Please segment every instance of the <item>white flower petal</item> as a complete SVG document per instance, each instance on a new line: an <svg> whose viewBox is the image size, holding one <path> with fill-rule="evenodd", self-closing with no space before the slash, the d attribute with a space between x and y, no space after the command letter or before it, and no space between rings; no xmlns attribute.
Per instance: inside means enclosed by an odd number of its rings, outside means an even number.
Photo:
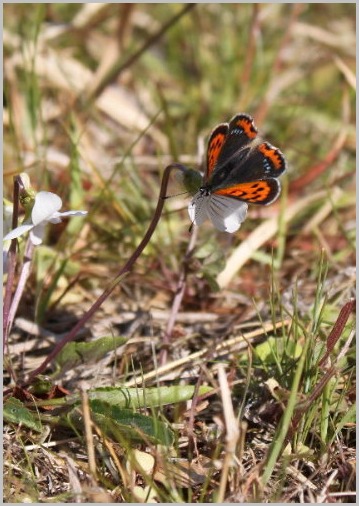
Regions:
<svg viewBox="0 0 359 506"><path fill-rule="evenodd" d="M30 239L32 243L36 246L42 244L45 233L45 230L46 222L39 223L41 224L35 226L30 232Z"/></svg>
<svg viewBox="0 0 359 506"><path fill-rule="evenodd" d="M60 209L62 205L62 201L60 197L54 193L42 191L36 194L34 206L32 210L32 216L31 214L33 224L36 225L44 221L48 221L52 216L55 213Z"/></svg>
<svg viewBox="0 0 359 506"><path fill-rule="evenodd" d="M238 230L246 217L248 205L244 202L228 197L212 194L210 197L210 203L208 208L208 212L210 219L215 227L219 230L229 232L227 233L232 233Z"/></svg>
<svg viewBox="0 0 359 506"><path fill-rule="evenodd" d="M189 216L192 222L199 226L208 218L210 219L212 223L218 230L232 233L238 230L241 224L245 219L247 213L248 205L244 202L231 198L214 194L204 195L198 192L194 197L188 207Z"/></svg>
<svg viewBox="0 0 359 506"><path fill-rule="evenodd" d="M61 217L70 216L84 216L88 214L88 212L86 211L75 210L73 211L57 212L52 215L51 220L54 219L59 219L59 221L61 221Z"/></svg>
<svg viewBox="0 0 359 506"><path fill-rule="evenodd" d="M198 191L193 198L191 202L188 207L188 211L190 218L191 222L199 226L208 218L209 218L208 214L209 196L204 196Z"/></svg>
<svg viewBox="0 0 359 506"><path fill-rule="evenodd" d="M58 216L62 213L55 212L50 218L49 217L47 221L53 224L57 224L61 222L62 221L60 216Z"/></svg>
<svg viewBox="0 0 359 506"><path fill-rule="evenodd" d="M10 232L8 234L7 233L3 239L4 241L13 239L19 237L27 232L33 228L35 226L32 224L23 224L18 227L14 229Z"/></svg>

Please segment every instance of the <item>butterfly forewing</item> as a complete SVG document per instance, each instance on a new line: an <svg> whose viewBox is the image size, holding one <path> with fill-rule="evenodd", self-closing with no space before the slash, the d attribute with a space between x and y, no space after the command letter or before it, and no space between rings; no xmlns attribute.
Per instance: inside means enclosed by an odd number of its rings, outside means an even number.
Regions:
<svg viewBox="0 0 359 506"><path fill-rule="evenodd" d="M224 123L217 126L213 131L210 137L208 142L207 157L207 168L205 178L206 182L209 179L217 163L218 158L220 154L228 133L228 124Z"/></svg>
<svg viewBox="0 0 359 506"><path fill-rule="evenodd" d="M264 163L261 165L264 167L265 175L268 177L279 177L286 169L286 162L284 157L280 150L267 142L262 142L264 143L259 144L253 156L253 163L256 163L256 155L259 160L261 155L264 159Z"/></svg>
<svg viewBox="0 0 359 506"><path fill-rule="evenodd" d="M240 151L244 148L249 147L257 135L257 130L251 117L246 114L238 114L232 118L228 126L228 134L217 161L216 169L217 168L225 167L228 161L229 161L235 156L240 155Z"/></svg>
<svg viewBox="0 0 359 506"><path fill-rule="evenodd" d="M212 189L223 188L238 183L243 183L269 179L279 177L286 169L286 163L284 157L279 149L266 142L254 146L250 149L245 149L240 151L237 156L232 157L222 169L214 172L211 182Z"/></svg>

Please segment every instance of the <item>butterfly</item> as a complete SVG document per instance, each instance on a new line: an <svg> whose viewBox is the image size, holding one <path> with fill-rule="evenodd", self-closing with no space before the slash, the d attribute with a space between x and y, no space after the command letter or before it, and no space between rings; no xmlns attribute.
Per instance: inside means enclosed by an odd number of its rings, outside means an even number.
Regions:
<svg viewBox="0 0 359 506"><path fill-rule="evenodd" d="M246 217L248 204L268 205L275 201L280 194L281 188L278 178L286 169L286 161L280 150L260 138L252 117L244 112L234 116L229 123L223 123L217 126L210 135L207 152L206 169L202 184L189 205L188 210L191 222L199 226L208 218L218 230L232 233L237 231Z"/></svg>

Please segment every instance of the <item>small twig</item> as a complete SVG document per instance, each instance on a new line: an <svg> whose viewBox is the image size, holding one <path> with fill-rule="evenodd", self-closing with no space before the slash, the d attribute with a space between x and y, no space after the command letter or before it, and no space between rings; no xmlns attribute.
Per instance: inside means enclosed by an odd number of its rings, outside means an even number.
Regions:
<svg viewBox="0 0 359 506"><path fill-rule="evenodd" d="M179 13L174 16L146 41L145 44L134 53L124 62L120 59L117 61L104 77L102 81L93 89L89 93L88 99L92 100L101 94L105 87L110 83L122 72L133 64L137 60L139 59L146 50L154 44L185 14L197 5L192 3L184 6L184 7Z"/></svg>
<svg viewBox="0 0 359 506"><path fill-rule="evenodd" d="M89 400L87 393L85 389L81 389L82 410L83 414L83 419L85 431L87 451L88 455L89 468L91 475L92 479L96 482L97 474L97 470L96 463L94 446L92 428L92 422L90 413Z"/></svg>
<svg viewBox="0 0 359 506"><path fill-rule="evenodd" d="M112 460L125 488L129 485L130 479L127 470L121 462L118 455L113 447L115 446L114 442L107 438L104 434L95 423L94 428L99 438L101 439L106 451L108 452ZM106 461L106 456L101 457Z"/></svg>
<svg viewBox="0 0 359 506"><path fill-rule="evenodd" d="M192 455L195 450L197 457L198 455L198 451L196 437L194 429L194 425L196 412L199 399L199 390L202 383L203 370L201 370L198 377L196 382L195 389L192 399L191 406L189 411L189 415L187 427L187 433L189 440L189 449Z"/></svg>
<svg viewBox="0 0 359 506"><path fill-rule="evenodd" d="M320 504L321 503L329 502L328 499L328 495L329 489L338 474L338 469L335 469L331 474L324 485L321 491L318 495L316 499L316 502Z"/></svg>
<svg viewBox="0 0 359 506"><path fill-rule="evenodd" d="M185 171L186 169L182 164L174 163L166 167L162 179L160 193L156 209L154 215L147 231L141 242L132 255L118 273L113 281L69 333L60 341L37 369L30 374L26 383L27 385L36 376L44 371L47 365L53 360L66 344L74 339L78 332L96 312L110 295L126 274L130 272L134 264L147 245L155 230L161 216L164 204L170 174L173 169Z"/></svg>

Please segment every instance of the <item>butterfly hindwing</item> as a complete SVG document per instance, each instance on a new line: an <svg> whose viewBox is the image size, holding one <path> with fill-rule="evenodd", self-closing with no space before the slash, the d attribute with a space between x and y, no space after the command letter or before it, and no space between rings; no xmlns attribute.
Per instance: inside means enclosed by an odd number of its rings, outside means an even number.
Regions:
<svg viewBox="0 0 359 506"><path fill-rule="evenodd" d="M254 204L267 205L275 201L280 193L280 182L274 178L269 178L269 179L240 183L213 191L213 195L220 195L237 199Z"/></svg>
<svg viewBox="0 0 359 506"><path fill-rule="evenodd" d="M239 152L238 155L229 160L222 170L215 171L211 183L213 189L228 186L237 183L248 182L271 178L278 178L286 169L286 163L283 155L279 149L266 142L263 142L254 146L250 149L246 149Z"/></svg>

